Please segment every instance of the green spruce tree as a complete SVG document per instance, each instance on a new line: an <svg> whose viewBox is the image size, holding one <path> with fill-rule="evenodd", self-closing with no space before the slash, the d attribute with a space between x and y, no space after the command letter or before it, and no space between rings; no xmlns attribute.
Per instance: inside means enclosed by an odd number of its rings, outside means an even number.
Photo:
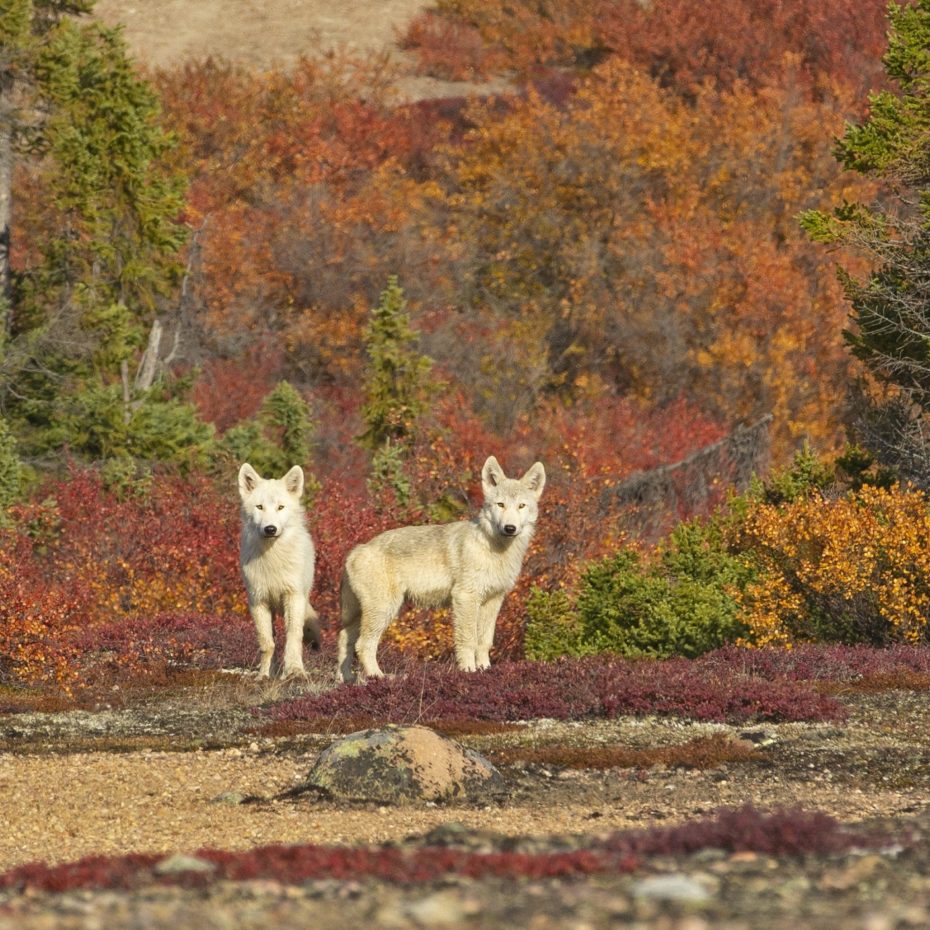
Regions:
<svg viewBox="0 0 930 930"><path fill-rule="evenodd" d="M874 204L846 203L831 213L813 211L802 214L801 223L814 240L855 249L871 257L873 270L861 279L840 268L840 276L851 307L851 325L844 334L853 353L862 361L873 379L870 384L860 385L853 395L860 412L856 426L861 443L871 449L883 464L895 467L901 476L930 487L930 232L930 0L918 0L911 6L890 5L889 46L883 60L892 88L871 95L869 115L861 124L850 125L836 146L836 155L843 167L860 173L880 183L882 195Z"/></svg>
<svg viewBox="0 0 930 930"><path fill-rule="evenodd" d="M24 468L18 454L16 441L3 418L0 418L0 523L4 522L8 508L19 499L22 490L24 478Z"/></svg>
<svg viewBox="0 0 930 930"><path fill-rule="evenodd" d="M93 7L91 1L11 0L0 20L1 37L16 51L0 89L6 112L15 104L16 120L7 119L10 157L26 161L43 194L51 224L44 231L40 259L9 278L6 338L0 363L0 402L16 429L25 453L37 460L65 446L86 457L134 456L192 464L209 456L214 434L183 399L183 383L171 383L160 339L177 298L183 268L179 256L188 232L178 218L183 213L185 182L168 164L174 141L161 125L157 95L134 69L119 31L79 18ZM168 357L177 353L177 333Z"/></svg>
<svg viewBox="0 0 930 930"><path fill-rule="evenodd" d="M413 491L403 463L416 434L418 421L427 409L434 386L431 378L432 360L418 352L417 335L411 325L403 291L396 276L391 276L374 309L365 332L365 346L369 361L364 386L365 401L361 411L366 428L358 440L372 452L372 474L369 484L370 492L377 496L383 489L390 488L403 507L409 503Z"/></svg>
<svg viewBox="0 0 930 930"><path fill-rule="evenodd" d="M264 399L257 415L253 418L238 424L226 432L221 441L222 449L239 464L249 461L263 477L280 477L294 465L301 465L305 472L305 495L310 501L319 488L319 483L308 469L308 464L312 457L312 446L316 428L309 405L297 389L286 381L280 381Z"/></svg>
<svg viewBox="0 0 930 930"><path fill-rule="evenodd" d="M418 338L410 322L403 291L396 276L391 276L377 306L373 309L364 336L365 349L369 360L364 386L365 402L361 410L366 429L358 439L373 452L391 443L404 443L414 436L417 419L427 410L431 391L431 360L417 351Z"/></svg>

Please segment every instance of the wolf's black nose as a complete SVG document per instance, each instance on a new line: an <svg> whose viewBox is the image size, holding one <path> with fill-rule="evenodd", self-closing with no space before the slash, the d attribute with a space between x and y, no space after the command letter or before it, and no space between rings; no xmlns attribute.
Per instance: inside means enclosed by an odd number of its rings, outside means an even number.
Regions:
<svg viewBox="0 0 930 930"><path fill-rule="evenodd" d="M516 534L517 530L516 526L508 524L503 526L503 531L505 535L512 536Z"/></svg>
<svg viewBox="0 0 930 930"><path fill-rule="evenodd" d="M274 537L277 533L277 527L274 525L266 525L263 529L264 535L267 537Z"/></svg>

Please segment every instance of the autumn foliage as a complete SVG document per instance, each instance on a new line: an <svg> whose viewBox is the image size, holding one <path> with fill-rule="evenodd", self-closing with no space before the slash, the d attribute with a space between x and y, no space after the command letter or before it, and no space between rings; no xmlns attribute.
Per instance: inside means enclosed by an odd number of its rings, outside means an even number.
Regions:
<svg viewBox="0 0 930 930"><path fill-rule="evenodd" d="M190 396L199 419L198 469L179 478L178 463L146 460L121 480L109 462L80 463L63 472L34 452L32 485L0 531L0 674L9 681L74 687L94 664L127 674L179 662L250 665L249 628L236 558L237 517L227 439L250 423L273 388L285 379L306 402L314 427L306 469L320 482L308 514L318 553L315 592L328 645L337 630L339 575L350 547L400 523L466 519L479 504L478 473L490 453L512 474L541 459L549 475L537 534L518 585L500 613L494 660L523 658L529 589L570 599L591 566L634 544L653 567L664 557L635 538L642 523L616 493L631 476L685 461L745 424L770 421L768 454L783 465L806 439L830 454L841 448L850 416L849 385L859 372L841 337L848 313L833 263L798 227L797 214L872 197L871 182L839 170L832 141L863 109L866 89L881 83L885 20L882 0L805 0L534 3L442 0L413 22L402 44L426 71L446 79L498 79L494 96L401 100L388 59L337 54L262 73L213 59L148 76L178 147L158 149L167 170L188 183L182 218L189 233L178 290L155 308L176 346L150 398ZM930 614L925 499L905 488L867 489L780 502L753 500L720 537L728 556L749 566L705 603L732 606L747 643L785 645L820 639L881 643L922 641ZM365 445L372 312L389 281L403 302L429 382L428 402L410 406L390 480L372 481L376 451ZM26 281L52 231L45 173L20 165L13 271ZM408 610L384 638L395 657L442 661L452 655L449 614ZM669 503L653 525L664 531L725 501L725 475L680 471L706 491L698 507ZM15 430L36 439L30 404L18 402ZM118 429L126 414L116 381L107 384ZM150 321L130 338L110 322L132 355ZM862 258L843 254L842 265L857 275ZM684 590L677 576L663 578L672 593Z"/></svg>
<svg viewBox="0 0 930 930"><path fill-rule="evenodd" d="M760 570L759 577L737 596L754 641L761 645L828 639L877 643L925 641L927 637L930 607L930 510L924 492L866 487L858 493L832 500L810 497L779 506L763 504L751 512L740 532L739 544L752 553Z"/></svg>

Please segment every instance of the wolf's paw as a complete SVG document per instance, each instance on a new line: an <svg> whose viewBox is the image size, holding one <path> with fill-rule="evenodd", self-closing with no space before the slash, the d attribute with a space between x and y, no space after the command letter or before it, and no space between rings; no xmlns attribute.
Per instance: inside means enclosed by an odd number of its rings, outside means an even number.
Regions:
<svg viewBox="0 0 930 930"><path fill-rule="evenodd" d="M308 676L303 666L296 666L286 666L282 669L281 676L281 681L287 681L297 679L306 679Z"/></svg>

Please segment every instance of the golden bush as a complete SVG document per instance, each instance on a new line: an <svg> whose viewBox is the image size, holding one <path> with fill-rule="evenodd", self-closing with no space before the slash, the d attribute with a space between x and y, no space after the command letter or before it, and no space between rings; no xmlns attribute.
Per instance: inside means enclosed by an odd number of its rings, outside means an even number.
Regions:
<svg viewBox="0 0 930 930"><path fill-rule="evenodd" d="M761 504L752 510L738 530L738 546L752 553L759 568L758 577L743 590L735 593L755 645L781 644L809 641L917 642L924 637L930 615L930 516L926 494L915 490L863 487L859 492L830 500L817 496L778 505Z"/></svg>

